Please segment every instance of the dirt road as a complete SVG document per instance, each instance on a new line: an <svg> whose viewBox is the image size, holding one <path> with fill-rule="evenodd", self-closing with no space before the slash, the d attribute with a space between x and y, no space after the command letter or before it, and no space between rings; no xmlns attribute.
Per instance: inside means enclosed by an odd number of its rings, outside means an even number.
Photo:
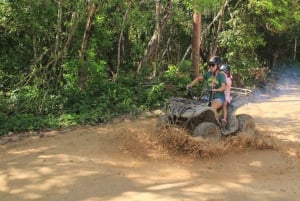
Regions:
<svg viewBox="0 0 300 201"><path fill-rule="evenodd" d="M39 134L32 134L25 138L11 137L13 142L7 143L8 139L2 139L0 147L0 201L7 201L141 201L237 201L296 201L300 200L300 106L300 95L299 70L292 69L285 72L274 89L272 97L262 93L257 94L248 105L241 108L238 112L247 112L255 117L257 124L257 132L254 138L231 137L218 144L188 141L185 132L174 128L163 132L158 132L155 128L156 118L147 118L133 121L127 120L103 126L76 128Z"/></svg>

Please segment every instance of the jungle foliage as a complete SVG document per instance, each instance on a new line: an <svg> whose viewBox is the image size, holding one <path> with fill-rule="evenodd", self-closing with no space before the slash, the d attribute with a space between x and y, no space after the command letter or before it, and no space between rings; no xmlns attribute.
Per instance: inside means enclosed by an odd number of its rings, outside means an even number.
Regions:
<svg viewBox="0 0 300 201"><path fill-rule="evenodd" d="M254 86L258 81L255 72L260 69L270 69L285 62L299 61L300 7L298 0L152 0L131 1L127 0L17 0L1 0L0 9L0 134L56 128L81 124L95 124L109 121L114 117L127 114L136 115L143 111L162 107L165 99L171 96L182 96L186 94L185 87L193 77L191 50L192 17L194 12L199 12L201 16L200 72L205 71L207 61L211 55L216 54L222 56L224 62L229 62L234 72L234 83L238 86Z"/></svg>

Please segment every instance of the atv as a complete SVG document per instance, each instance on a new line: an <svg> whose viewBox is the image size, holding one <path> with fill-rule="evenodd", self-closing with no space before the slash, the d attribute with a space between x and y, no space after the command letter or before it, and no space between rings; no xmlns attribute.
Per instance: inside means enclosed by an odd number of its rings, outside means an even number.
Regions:
<svg viewBox="0 0 300 201"><path fill-rule="evenodd" d="M190 98L184 98L176 97L168 99L165 104L164 110L164 114L158 119L157 126L159 128L170 126L178 126L188 130L190 134L194 137L200 137L207 139L219 140L223 137L232 134L238 133L238 132L249 135L253 135L255 131L255 123L254 118L247 114L241 114L235 115L236 110L240 107L248 102L247 98L251 93L252 91L248 89L237 88L231 87L231 93L232 99L228 107L228 117L226 125L222 124L220 120L215 118L214 112L210 106L210 101L211 93L200 98L192 96L190 89L189 94ZM219 113L221 118L223 116Z"/></svg>

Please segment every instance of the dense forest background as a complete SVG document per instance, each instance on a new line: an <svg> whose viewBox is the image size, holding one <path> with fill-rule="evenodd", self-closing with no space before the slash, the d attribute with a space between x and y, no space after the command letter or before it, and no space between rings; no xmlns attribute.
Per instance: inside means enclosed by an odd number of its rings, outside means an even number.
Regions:
<svg viewBox="0 0 300 201"><path fill-rule="evenodd" d="M117 116L126 114L137 115L143 111L162 107L165 99L171 96L182 96L186 93L185 86L198 74L206 70L206 63L211 55L220 55L224 63L229 63L234 73L234 85L241 87L253 87L265 80L267 72L278 66L288 62L296 62L300 60L299 48L300 24L300 9L299 0L144 0L30 0L0 0L0 7L0 134L54 128L80 124L95 124L108 121Z"/></svg>

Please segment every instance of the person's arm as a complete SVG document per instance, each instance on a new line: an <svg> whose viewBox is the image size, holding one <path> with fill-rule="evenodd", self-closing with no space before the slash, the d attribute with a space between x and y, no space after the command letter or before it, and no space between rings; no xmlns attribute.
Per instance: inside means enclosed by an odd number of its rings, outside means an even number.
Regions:
<svg viewBox="0 0 300 201"><path fill-rule="evenodd" d="M187 85L187 88L191 88L193 86L198 82L203 80L203 77L201 76L199 76L195 78L191 83Z"/></svg>

